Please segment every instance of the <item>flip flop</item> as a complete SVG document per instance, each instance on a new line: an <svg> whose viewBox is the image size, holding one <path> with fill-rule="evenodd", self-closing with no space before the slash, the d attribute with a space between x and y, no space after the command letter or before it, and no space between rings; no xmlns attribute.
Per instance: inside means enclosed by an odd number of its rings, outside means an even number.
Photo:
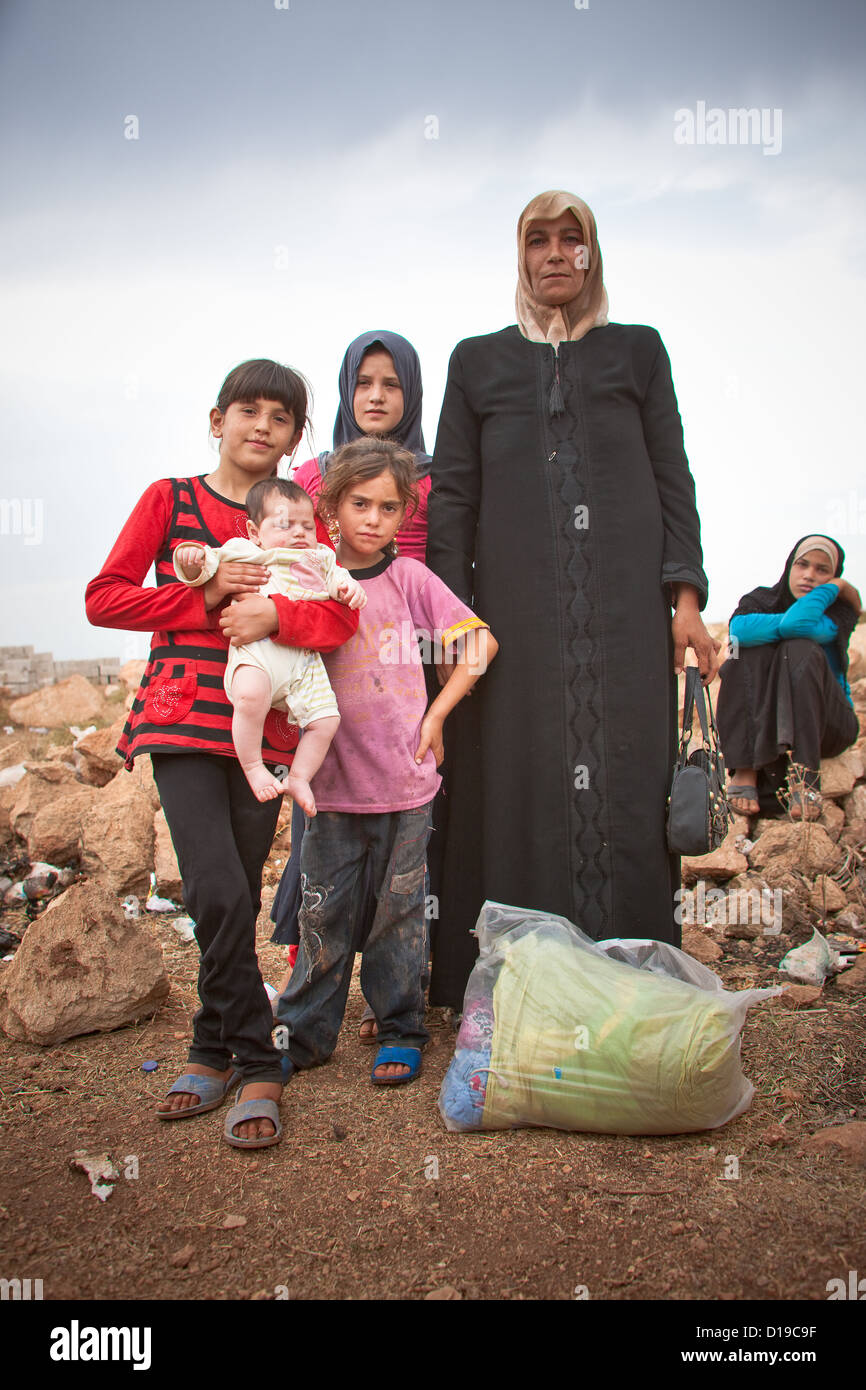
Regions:
<svg viewBox="0 0 866 1390"><path fill-rule="evenodd" d="M749 784L737 784L733 783L726 788L725 796L729 804L734 797L747 801L754 806L754 810L749 810L739 814L756 815L761 811L756 787ZM736 813L736 808L732 808Z"/></svg>
<svg viewBox="0 0 866 1390"><path fill-rule="evenodd" d="M246 1149L256 1149L272 1146L278 1143L282 1136L282 1129L277 1102L264 1098L236 1102L226 1116L224 1126L224 1138L230 1146ZM234 1127L246 1121L256 1119L269 1119L275 1126L275 1134L263 1138L243 1139L233 1133Z"/></svg>
<svg viewBox="0 0 866 1390"><path fill-rule="evenodd" d="M193 1107L185 1107L169 1111L156 1111L157 1118L164 1120L172 1120L183 1119L208 1112L222 1105L228 1093L240 1080L240 1073L234 1070L228 1080L189 1073L181 1075L167 1093L166 1097L176 1093L190 1093L199 1096L199 1103Z"/></svg>
<svg viewBox="0 0 866 1390"><path fill-rule="evenodd" d="M375 1014L372 1008L367 1004L361 1017L359 1025L359 1042L363 1045L374 1045L377 1041L378 1027L377 1027ZM364 1023L372 1022L374 1026L373 1030L366 1032L363 1031Z"/></svg>
<svg viewBox="0 0 866 1390"><path fill-rule="evenodd" d="M371 1080L373 1085L397 1085L409 1083L419 1075L421 1068L421 1049L414 1047L403 1047L395 1045L383 1044L377 1053L371 1073ZM389 1064L401 1064L409 1067L410 1071L405 1075L376 1077L375 1073L377 1068Z"/></svg>

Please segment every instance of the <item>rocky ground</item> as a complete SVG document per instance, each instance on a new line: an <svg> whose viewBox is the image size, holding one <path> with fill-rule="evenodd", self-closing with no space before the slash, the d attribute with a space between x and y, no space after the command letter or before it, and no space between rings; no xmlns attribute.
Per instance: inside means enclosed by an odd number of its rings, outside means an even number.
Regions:
<svg viewBox="0 0 866 1390"><path fill-rule="evenodd" d="M818 927L857 960L821 986L799 985L752 1011L743 1036L743 1065L757 1092L748 1114L720 1129L696 1135L630 1138L527 1130L462 1137L445 1131L435 1104L455 1039L448 1018L433 1009L422 1078L411 1086L385 1090L369 1086L371 1051L356 1040L361 1001L356 979L340 1044L329 1066L295 1078L283 1097L284 1143L254 1155L229 1150L221 1141L221 1112L166 1125L151 1110L181 1068L196 998L197 949L175 928L179 913L151 914L143 907L153 869L162 895L181 903L176 866L146 762L126 775L112 751L128 690L104 693L76 677L0 711L0 871L6 874L1 927L11 934L12 959L0 965L0 1245L4 1278L43 1278L45 1298L384 1298L826 1299L828 1281L866 1268L862 1207L866 1136L863 1054L866 987L864 868L866 781L859 747L824 768L825 807L819 824L735 821L721 851L684 864L684 946L733 988L784 982L778 962ZM263 975L275 981L283 966L262 911L258 942ZM87 1172L72 1165L76 1153L109 1164L106 1200L94 1195ZM288 850L285 816L265 873L268 903ZM862 723L866 724L866 680L854 687ZM137 919L120 905L132 895L140 901Z"/></svg>

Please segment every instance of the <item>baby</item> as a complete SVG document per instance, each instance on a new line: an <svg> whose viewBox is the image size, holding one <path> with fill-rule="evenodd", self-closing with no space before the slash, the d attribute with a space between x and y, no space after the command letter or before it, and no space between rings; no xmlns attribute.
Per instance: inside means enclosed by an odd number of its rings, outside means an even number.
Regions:
<svg viewBox="0 0 866 1390"><path fill-rule="evenodd" d="M229 648L224 685L233 706L232 737L239 762L258 801L270 800L286 790L310 817L317 813L310 783L322 763L341 719L320 654L265 640ZM221 560L252 561L267 567L272 577L259 592L281 594L295 600L338 600L357 610L368 602L362 585L336 563L334 551L317 541L313 501L296 483L274 477L255 483L246 497L248 540L233 538L219 548L181 543L172 554L178 579L192 586L204 585L216 572ZM264 765L261 748L264 722L270 708L284 705L303 731L287 778L280 782Z"/></svg>

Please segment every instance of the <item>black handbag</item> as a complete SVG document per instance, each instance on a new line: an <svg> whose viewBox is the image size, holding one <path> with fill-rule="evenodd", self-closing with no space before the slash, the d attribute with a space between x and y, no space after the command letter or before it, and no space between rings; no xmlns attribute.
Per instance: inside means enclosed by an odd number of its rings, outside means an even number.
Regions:
<svg viewBox="0 0 866 1390"><path fill-rule="evenodd" d="M690 856L701 856L719 847L727 834L731 813L725 794L726 775L709 693L704 691L698 667L688 666L686 670L682 733L668 801L667 842L671 853ZM688 750L691 741L693 712L696 705L703 739L703 747L689 755Z"/></svg>

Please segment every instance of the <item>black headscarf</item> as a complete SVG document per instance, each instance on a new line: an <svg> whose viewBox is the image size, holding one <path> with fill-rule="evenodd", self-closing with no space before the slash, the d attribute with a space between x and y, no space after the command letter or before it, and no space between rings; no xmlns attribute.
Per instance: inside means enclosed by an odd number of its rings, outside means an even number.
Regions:
<svg viewBox="0 0 866 1390"><path fill-rule="evenodd" d="M743 596L732 617L758 613L783 613L796 601L789 587L790 571L799 546L814 533L810 533L797 541L787 557L782 575L775 585L758 587ZM851 605L838 598L825 612L836 623L838 631L836 642L843 674L848 671L848 646L851 634L857 622L857 615ZM836 540L828 536L820 537L831 542L839 555L833 578L841 575L844 564L844 551Z"/></svg>
<svg viewBox="0 0 866 1390"><path fill-rule="evenodd" d="M362 333L347 348L339 373L339 388L340 402L334 426L333 445L334 449L365 436L354 418L353 398L362 361L366 353L375 347L380 347L391 355L404 397L404 415L388 436L415 455L418 479L430 473L431 458L426 451L421 425L422 405L422 386L420 362L415 348L401 335L384 330Z"/></svg>

